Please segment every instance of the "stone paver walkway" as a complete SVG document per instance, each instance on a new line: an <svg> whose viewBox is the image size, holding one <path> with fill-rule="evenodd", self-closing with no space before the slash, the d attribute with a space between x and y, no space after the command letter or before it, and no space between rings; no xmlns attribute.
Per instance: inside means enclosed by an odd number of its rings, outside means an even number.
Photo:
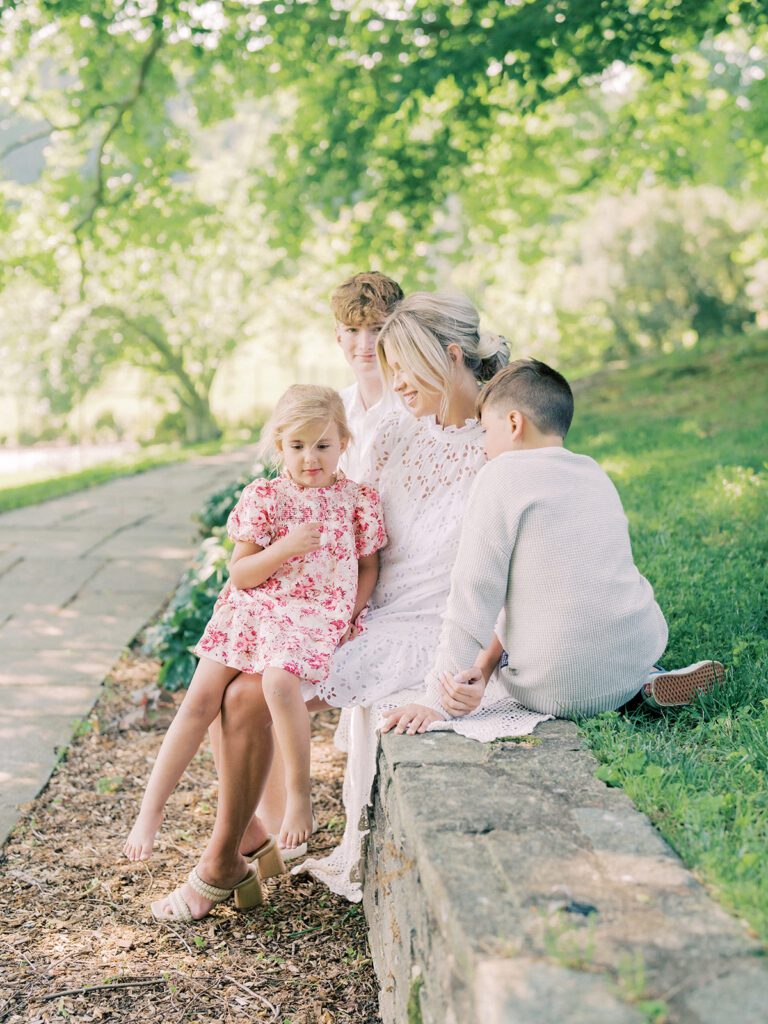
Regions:
<svg viewBox="0 0 768 1024"><path fill-rule="evenodd" d="M75 722L90 712L103 679L119 655L164 603L199 545L198 531L192 519L208 494L239 476L255 459L252 448L237 452L205 457L114 480L97 487L38 505L0 515L0 838L0 847L19 816L18 805L34 798L47 781L57 760L57 748L68 745Z"/></svg>

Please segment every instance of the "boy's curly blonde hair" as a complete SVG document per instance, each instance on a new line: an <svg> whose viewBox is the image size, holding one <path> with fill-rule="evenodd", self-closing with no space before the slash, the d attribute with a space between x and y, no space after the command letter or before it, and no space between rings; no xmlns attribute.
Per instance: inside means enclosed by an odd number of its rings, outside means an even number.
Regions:
<svg viewBox="0 0 768 1024"><path fill-rule="evenodd" d="M331 309L336 320L339 324L356 327L380 324L403 297L403 292L399 284L380 272L371 271L356 274L336 288L331 297Z"/></svg>
<svg viewBox="0 0 768 1024"><path fill-rule="evenodd" d="M279 399L273 413L262 430L258 448L261 457L280 465L283 461L282 442L287 433L304 427L310 423L318 421L328 424L335 423L344 447L352 439L342 399L338 392L330 387L300 384L289 387Z"/></svg>

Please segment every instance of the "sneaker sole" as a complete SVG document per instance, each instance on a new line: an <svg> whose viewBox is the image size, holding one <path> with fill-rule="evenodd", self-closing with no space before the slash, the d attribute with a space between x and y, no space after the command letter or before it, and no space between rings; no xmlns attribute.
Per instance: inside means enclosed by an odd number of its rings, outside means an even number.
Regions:
<svg viewBox="0 0 768 1024"><path fill-rule="evenodd" d="M721 663L714 661L700 663L692 668L672 672L660 673L654 677L651 683L651 698L661 707L683 706L691 703L694 698L700 694L708 692L724 681L725 669Z"/></svg>

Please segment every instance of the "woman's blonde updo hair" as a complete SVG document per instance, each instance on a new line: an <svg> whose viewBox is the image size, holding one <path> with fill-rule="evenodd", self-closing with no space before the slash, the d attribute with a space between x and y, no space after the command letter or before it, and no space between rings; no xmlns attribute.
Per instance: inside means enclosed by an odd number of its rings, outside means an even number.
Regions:
<svg viewBox="0 0 768 1024"><path fill-rule="evenodd" d="M260 456L279 465L283 462L282 449L283 438L289 433L301 429L312 422L323 421L327 424L335 422L344 448L352 438L342 399L338 392L330 387L300 384L289 387L279 399L273 413L262 430L258 447Z"/></svg>
<svg viewBox="0 0 768 1024"><path fill-rule="evenodd" d="M508 363L509 356L508 341L502 336L479 331L479 313L469 299L459 294L417 292L409 295L399 302L385 321L379 334L377 350L380 365L387 384L391 384L392 374L384 347L385 343L391 354L425 389L442 394L444 413L455 365L446 351L450 345L458 345L463 353L464 364L472 373L479 384L486 382Z"/></svg>

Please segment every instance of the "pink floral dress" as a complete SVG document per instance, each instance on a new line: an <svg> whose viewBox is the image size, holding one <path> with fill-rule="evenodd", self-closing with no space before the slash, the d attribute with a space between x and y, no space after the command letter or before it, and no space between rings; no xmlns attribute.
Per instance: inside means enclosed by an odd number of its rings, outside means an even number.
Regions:
<svg viewBox="0 0 768 1024"><path fill-rule="evenodd" d="M260 673L268 666L281 668L310 683L324 683L329 673L331 658L350 623L357 592L359 558L376 552L387 543L379 495L374 489L343 477L327 487L304 488L285 474L273 480L259 479L247 486L228 519L227 530L230 538L266 547L305 521L323 522L323 545L319 550L288 559L260 586L241 590L228 581L221 592L195 653L249 674Z"/></svg>

